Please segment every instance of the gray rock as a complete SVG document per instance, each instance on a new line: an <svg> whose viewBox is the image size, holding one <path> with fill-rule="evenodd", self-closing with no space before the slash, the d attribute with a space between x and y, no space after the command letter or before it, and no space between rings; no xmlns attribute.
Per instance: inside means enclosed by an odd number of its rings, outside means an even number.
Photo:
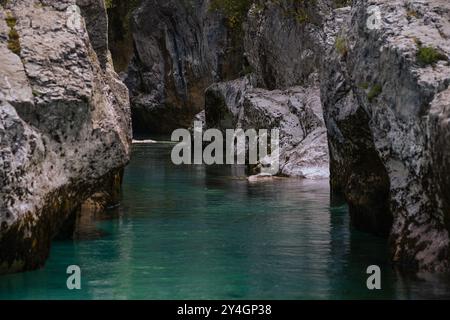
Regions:
<svg viewBox="0 0 450 320"><path fill-rule="evenodd" d="M244 24L244 54L250 66L251 75L241 79L212 85L206 92L205 110L207 127L214 128L246 128L263 129L279 128L281 137L281 150L280 154L281 166L280 175L314 178L325 178L329 177L328 148L318 86L318 72L320 68L322 52L326 46L329 34L338 30L336 21L327 23L328 29L323 28L332 11L332 4L328 1L317 1L313 3L305 3L290 1L257 1L251 6Z"/></svg>
<svg viewBox="0 0 450 320"><path fill-rule="evenodd" d="M322 96L330 143L332 184L346 195L356 218L369 225L376 221L387 221L392 214L393 223L390 235L393 260L401 265L425 270L442 271L449 269L449 256L448 219L449 215L448 168L450 160L448 152L448 121L448 86L450 82L450 67L447 61L450 56L449 25L450 4L446 1L411 2L382 0L377 2L355 1L348 27L342 31L339 45L332 49L325 63L322 78ZM427 65L418 56L423 49L438 52L441 59ZM371 205L378 201L389 206L378 208ZM374 21L373 10L378 10L381 18ZM381 223L377 225L384 228L385 224ZM367 207L373 208L365 213Z"/></svg>
<svg viewBox="0 0 450 320"><path fill-rule="evenodd" d="M68 8L76 1L33 1L18 0L10 1L5 9L0 9L0 120L0 273L33 269L43 265L48 255L51 239L57 234L65 220L79 208L82 202L101 189L113 195L120 184L120 171L128 161L131 138L131 127L128 90L119 80L109 61L102 67L92 45L82 17L74 10ZM21 51L13 53L8 46L10 42L9 35L13 27L18 32ZM14 27L5 23L8 17L15 17ZM107 46L98 42L98 48Z"/></svg>
<svg viewBox="0 0 450 320"><path fill-rule="evenodd" d="M129 68L126 83L130 89L133 112L133 125L135 132L171 132L174 128L188 127L195 115L203 109L204 103L204 90L213 82L236 77L240 70L242 54L228 50L231 41L226 25L224 17L211 9L209 0L180 1L171 1L144 0L140 6L134 13L132 21L135 50L135 55Z"/></svg>
<svg viewBox="0 0 450 320"><path fill-rule="evenodd" d="M315 87L304 88L300 87L293 87L286 90L275 90L271 91L259 88L253 88L249 78L244 78L233 81L215 84L206 90L205 118L206 127L224 130L240 128L245 129L279 129L280 135L280 168L279 175L294 176L312 179L319 179L328 178L329 174L327 135L323 120L319 89Z"/></svg>
<svg viewBox="0 0 450 320"><path fill-rule="evenodd" d="M106 11L105 0L77 0L76 4L80 7L82 16L85 17L86 27L87 28L91 44L96 53L102 68L105 68L108 61L109 50L108 47L108 19Z"/></svg>
<svg viewBox="0 0 450 320"><path fill-rule="evenodd" d="M249 11L247 20L245 24L245 35L244 39L245 55L257 77L257 86L271 90L278 89L285 89L289 87L301 85L310 85L315 82L314 77L320 67L322 51L325 43L325 34L323 28L324 20L330 13L332 8L329 1L322 1L306 2L286 0L280 1L261 1L254 3Z"/></svg>
<svg viewBox="0 0 450 320"><path fill-rule="evenodd" d="M284 89L299 85L310 86L316 83L316 77L320 66L322 50L327 39L322 25L332 10L333 1L329 0L306 2L288 0L276 1L263 0L254 2L249 11L242 13L244 17L242 24L232 28L227 24L226 13L213 11L210 0L178 1L168 1L144 0L133 16L133 33L135 48L134 59L129 67L126 82L131 92L134 128L136 132L154 131L169 132L176 128L189 126L194 116L204 108L204 90L213 83L236 79L246 74L253 73L257 82L257 86L271 90L276 89Z"/></svg>

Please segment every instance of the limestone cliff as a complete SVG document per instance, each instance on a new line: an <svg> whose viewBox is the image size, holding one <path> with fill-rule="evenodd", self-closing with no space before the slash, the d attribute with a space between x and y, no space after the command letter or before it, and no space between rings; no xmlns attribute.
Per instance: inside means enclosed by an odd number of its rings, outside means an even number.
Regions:
<svg viewBox="0 0 450 320"><path fill-rule="evenodd" d="M9 0L3 2L0 8L0 116L0 273L33 269L43 265L48 255L51 239L57 234L65 220L88 198L97 191L101 190L112 196L120 185L121 170L128 161L131 136L131 127L128 90L120 81L113 69L108 56L106 11L102 0L78 0L81 11L74 0Z"/></svg>
<svg viewBox="0 0 450 320"><path fill-rule="evenodd" d="M383 236L389 236L393 263L409 270L445 271L449 269L449 160L448 128L449 116L449 56L450 8L448 2L440 0L427 1L376 1L359 0L352 2L351 8L339 6L336 2L318 1L302 7L292 2L256 1L247 14L245 53L258 86L274 91L300 85L304 91L314 94L314 83L320 83L321 91L320 95L328 136L332 193L342 194L348 203L353 223L357 228ZM227 106L224 118L241 113L238 107L248 105L232 100L247 99L245 95L234 95L231 84L211 87L207 92L215 93L221 86L220 95L212 94L211 104L207 101L205 117L208 124L208 113L215 120L214 106ZM253 121L265 116L265 110L251 116ZM276 100L267 109L279 108ZM313 8L316 15L306 15Z"/></svg>
<svg viewBox="0 0 450 320"><path fill-rule="evenodd" d="M333 6L326 1L308 2L286 1L253 1L249 8L243 25L244 53L249 65L249 74L247 78L226 83L213 84L206 92L205 115L206 123L208 127L269 129L276 128L280 130L280 168L279 175L316 179L329 177L328 146L318 83L322 51L326 43L326 33L323 27L326 17L332 12Z"/></svg>
<svg viewBox="0 0 450 320"><path fill-rule="evenodd" d="M237 77L242 63L242 57L227 26L225 18L212 8L209 0L180 1L176 0L163 1L155 0L144 0L132 16L131 24L135 50L133 59L127 73L126 82L130 90L133 113L133 128L137 133L154 132L170 132L176 128L188 127L194 115L204 108L204 91L211 83L225 79Z"/></svg>
<svg viewBox="0 0 450 320"><path fill-rule="evenodd" d="M215 84L209 87L205 94L205 123L207 128L230 129L241 128L245 130L250 129L279 129L280 138L279 163L279 170L278 175L314 179L325 179L329 177L329 170L327 136L327 131L324 123L320 95L319 87L291 87L285 90L270 90L254 87L250 78L243 78L237 80Z"/></svg>
<svg viewBox="0 0 450 320"><path fill-rule="evenodd" d="M131 90L135 124L138 130L169 131L174 128L188 126L195 114L205 108L197 117L211 127L256 126L281 127L285 138L285 164L291 169L280 174L304 173L303 163L314 168L314 163L326 163L325 152L310 154L301 151L329 148L330 176L333 194L343 195L348 204L353 223L357 228L390 238L390 248L394 262L409 269L438 271L449 270L449 216L450 210L449 135L450 33L448 0L421 1L417 0L322 0L312 1L278 0L218 1L168 1L144 0L133 16L135 53L128 71L127 84ZM311 133L324 131L326 126L328 141ZM304 130L309 121L316 125L312 131ZM323 117L316 117L322 106ZM290 157L290 150L300 157Z"/></svg>
<svg viewBox="0 0 450 320"><path fill-rule="evenodd" d="M327 54L323 65L322 84L322 98L329 135L331 162L332 185L335 190L343 192L350 205L351 213L358 225L376 232L390 235L393 261L409 269L440 271L449 270L449 216L450 212L448 184L450 158L449 153L449 100L450 68L448 60L450 56L450 4L445 0L419 1L388 0L372 1L359 0L354 2L348 22Z"/></svg>

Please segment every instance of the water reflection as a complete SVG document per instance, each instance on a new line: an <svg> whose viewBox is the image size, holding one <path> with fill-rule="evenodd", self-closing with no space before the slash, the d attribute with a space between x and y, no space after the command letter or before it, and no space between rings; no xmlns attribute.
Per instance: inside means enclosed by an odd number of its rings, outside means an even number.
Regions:
<svg viewBox="0 0 450 320"><path fill-rule="evenodd" d="M328 181L309 181L294 179L276 179L259 183L249 183L245 178L245 169L241 167L207 166L173 166L170 161L170 144L136 145L133 151L133 159L125 173L122 202L119 207L96 216L85 217L78 230L85 237L72 241L55 242L46 268L39 271L0 277L0 298L121 299L277 299L440 298L448 296L449 286L446 280L424 282L417 279L402 278L390 269L385 240L350 229L346 206L330 204ZM70 264L78 264L82 269L82 291L68 291L65 286L65 268ZM366 285L366 267L374 263L382 267L382 291L368 291Z"/></svg>

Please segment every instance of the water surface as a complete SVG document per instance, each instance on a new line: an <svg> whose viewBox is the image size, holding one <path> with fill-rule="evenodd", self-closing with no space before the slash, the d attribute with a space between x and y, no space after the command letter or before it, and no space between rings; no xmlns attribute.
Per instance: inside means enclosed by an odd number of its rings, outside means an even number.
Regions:
<svg viewBox="0 0 450 320"><path fill-rule="evenodd" d="M296 179L279 179L262 183L250 183L245 179L243 169L235 167L175 166L170 163L170 144L152 144L148 145L134 145L132 160L125 173L121 205L94 218L86 218L79 233L79 239L68 241L54 241L49 261L42 270L0 277L0 299L373 299L448 298L450 294L448 277L432 278L427 281L402 278L394 273L387 262L388 256L385 240L350 229L347 207L331 205L328 181L304 181ZM366 286L366 267L375 264L382 268L382 290L369 291ZM79 265L82 271L82 289L69 291L66 286L66 268L70 265Z"/></svg>

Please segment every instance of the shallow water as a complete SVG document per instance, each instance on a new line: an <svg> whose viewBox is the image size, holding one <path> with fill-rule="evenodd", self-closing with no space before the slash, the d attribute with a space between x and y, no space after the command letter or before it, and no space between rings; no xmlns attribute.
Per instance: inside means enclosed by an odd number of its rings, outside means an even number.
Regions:
<svg viewBox="0 0 450 320"><path fill-rule="evenodd" d="M393 272L387 262L388 255L385 240L349 228L349 217L345 206L331 206L328 181L304 181L296 179L281 179L260 183L248 183L241 167L173 166L170 160L170 144L133 145L133 158L125 173L121 205L96 217L83 221L77 241L54 241L45 269L0 277L0 299L373 299L450 298L449 276L431 277L427 281L401 277ZM380 266L382 271L382 290L369 291L366 286L366 267L374 264ZM82 290L68 290L66 286L66 268L70 265L79 265L82 271Z"/></svg>

